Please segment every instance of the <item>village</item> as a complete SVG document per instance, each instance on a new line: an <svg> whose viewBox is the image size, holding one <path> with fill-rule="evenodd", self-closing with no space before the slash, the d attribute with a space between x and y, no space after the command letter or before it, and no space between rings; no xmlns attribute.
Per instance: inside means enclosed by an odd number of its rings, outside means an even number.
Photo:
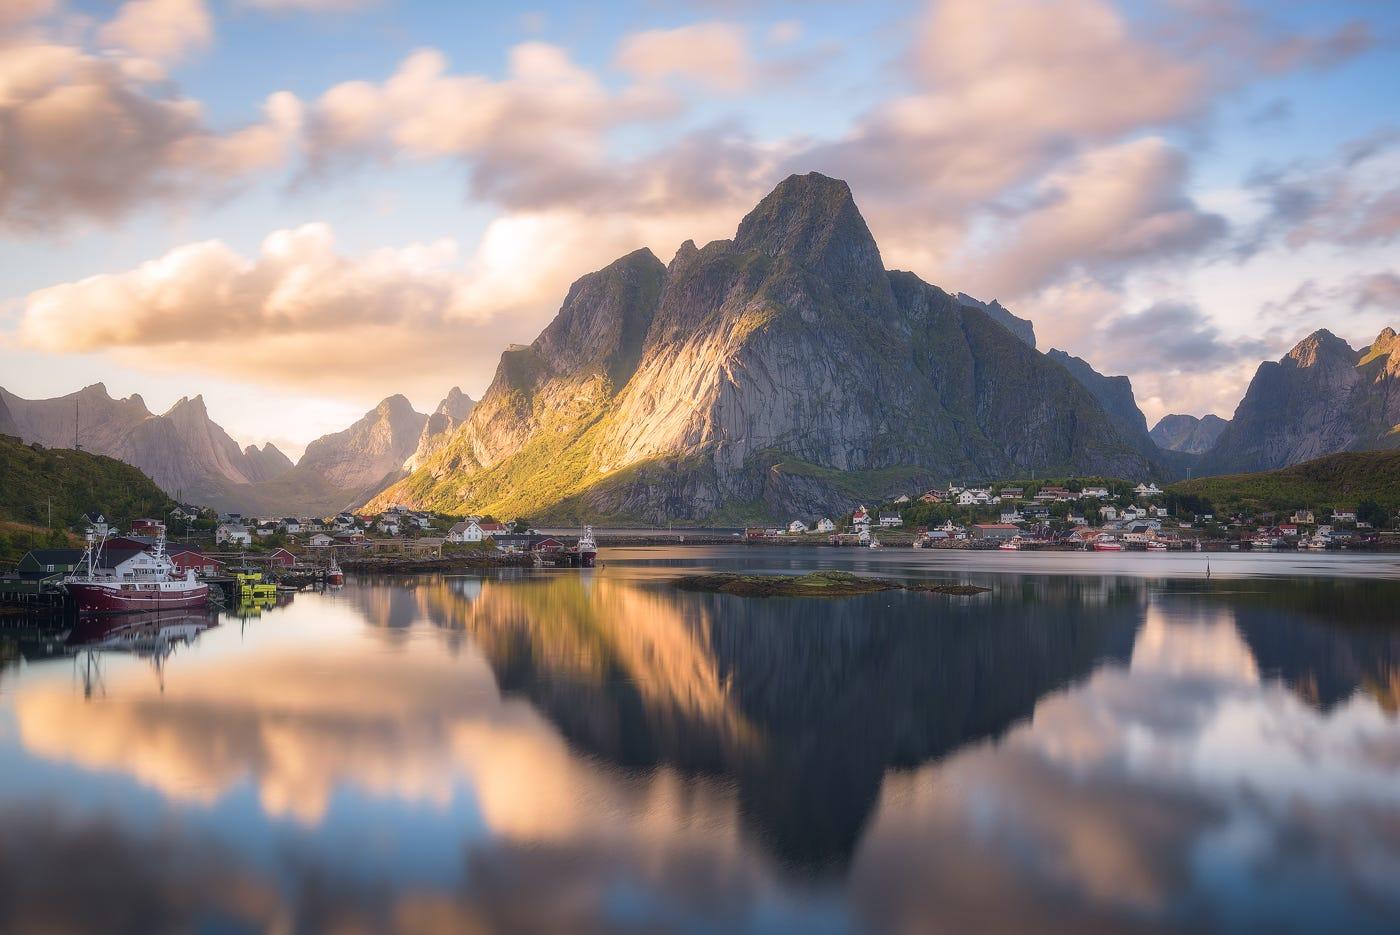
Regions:
<svg viewBox="0 0 1400 935"><path fill-rule="evenodd" d="M29 542L4 542L11 557L0 566L0 604L23 609L61 608L64 580L84 568L89 543L93 543L93 570L122 579L137 577L138 569L157 549L177 578L191 573L201 581L230 584L227 595L235 601L252 586L280 586L284 592L333 581L341 567L370 571L520 565L591 565L595 551L587 537L545 535L522 521L503 522L484 516L455 517L396 506L374 515L341 512L333 516L258 518L178 504L165 518L139 517L122 522L91 511L70 530L28 535Z"/></svg>
<svg viewBox="0 0 1400 935"><path fill-rule="evenodd" d="M1245 511L1219 516L1150 482L1130 483L1108 479L1072 480L1061 482L1029 482L967 486L955 483L914 495L904 494L870 508L863 504L844 517L793 518L786 527L748 528L745 540L775 544L827 544L837 546L1025 550L1039 549L1113 551L1336 549L1400 547L1400 533L1379 527L1394 525L1392 518L1365 508L1305 509L1281 512Z"/></svg>

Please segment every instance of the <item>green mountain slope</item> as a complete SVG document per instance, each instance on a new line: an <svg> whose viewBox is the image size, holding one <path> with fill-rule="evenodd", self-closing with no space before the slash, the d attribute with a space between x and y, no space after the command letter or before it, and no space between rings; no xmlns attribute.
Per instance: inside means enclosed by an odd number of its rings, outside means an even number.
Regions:
<svg viewBox="0 0 1400 935"><path fill-rule="evenodd" d="M57 527L79 524L85 512L96 509L108 518L122 521L141 516L164 517L175 504L139 469L112 458L76 450L44 448L25 445L13 436L0 436L0 518L47 525L51 502L53 524Z"/></svg>
<svg viewBox="0 0 1400 935"><path fill-rule="evenodd" d="M1200 497L1210 501L1219 510L1232 510L1241 506L1270 509L1355 507L1361 501L1375 501L1390 510L1400 509L1400 450L1334 454L1273 471L1208 477L1179 482L1168 486L1168 493Z"/></svg>

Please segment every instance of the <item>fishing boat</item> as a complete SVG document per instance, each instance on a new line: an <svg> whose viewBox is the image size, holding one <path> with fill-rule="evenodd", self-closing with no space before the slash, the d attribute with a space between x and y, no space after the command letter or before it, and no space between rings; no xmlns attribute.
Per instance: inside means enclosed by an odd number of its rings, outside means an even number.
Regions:
<svg viewBox="0 0 1400 935"><path fill-rule="evenodd" d="M1273 549L1278 544L1277 540L1265 535L1258 535L1251 540L1251 549L1260 551Z"/></svg>
<svg viewBox="0 0 1400 935"><path fill-rule="evenodd" d="M1022 540L1020 536L1016 536L998 545L998 549L1004 551L1017 551L1021 549L1022 545Z"/></svg>
<svg viewBox="0 0 1400 935"><path fill-rule="evenodd" d="M1116 552L1123 551L1124 545L1115 538L1111 536L1104 536L1094 541L1093 546L1093 551Z"/></svg>
<svg viewBox="0 0 1400 935"><path fill-rule="evenodd" d="M868 544L868 548L873 549L877 549L883 547L878 538L872 535Z"/></svg>
<svg viewBox="0 0 1400 935"><path fill-rule="evenodd" d="M197 580L193 569L187 570L183 578L177 577L176 570L165 551L165 535L162 527L150 552L139 552L112 568L101 567L101 553L107 537L97 539L90 533L87 538L87 546L77 570L63 580L64 587L80 614L119 613L204 607L208 598L208 585Z"/></svg>
<svg viewBox="0 0 1400 935"><path fill-rule="evenodd" d="M578 558L579 567L594 567L596 563L597 551L597 546L591 525L585 525L575 548Z"/></svg>
<svg viewBox="0 0 1400 935"><path fill-rule="evenodd" d="M1168 551L1168 545L1164 542L1156 540L1153 540L1148 542L1146 547L1148 551L1160 552L1164 551Z"/></svg>
<svg viewBox="0 0 1400 935"><path fill-rule="evenodd" d="M325 579L328 584L338 586L344 584L344 574L337 561L333 553L332 554L326 572Z"/></svg>

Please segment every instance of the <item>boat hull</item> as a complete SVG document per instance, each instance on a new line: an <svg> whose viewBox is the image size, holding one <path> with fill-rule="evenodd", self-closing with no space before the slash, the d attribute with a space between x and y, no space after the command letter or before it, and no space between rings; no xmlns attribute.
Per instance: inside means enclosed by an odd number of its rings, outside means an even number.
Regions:
<svg viewBox="0 0 1400 935"><path fill-rule="evenodd" d="M77 611L83 614L109 614L205 607L208 599L208 586L200 583L194 587L175 590L126 590L94 584L68 583L67 588Z"/></svg>

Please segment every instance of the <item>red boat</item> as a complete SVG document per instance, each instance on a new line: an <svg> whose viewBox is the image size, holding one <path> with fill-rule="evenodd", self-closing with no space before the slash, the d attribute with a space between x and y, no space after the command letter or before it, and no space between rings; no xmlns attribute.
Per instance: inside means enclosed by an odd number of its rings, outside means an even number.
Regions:
<svg viewBox="0 0 1400 935"><path fill-rule="evenodd" d="M332 553L329 564L326 571L326 580L327 584L335 586L343 585L345 580L343 572Z"/></svg>
<svg viewBox="0 0 1400 935"><path fill-rule="evenodd" d="M91 535L80 570L64 579L65 587L79 614L125 613L205 607L208 599L208 586L197 580L191 568L182 579L175 577L173 564L165 553L164 535L162 530L151 551L138 553L109 569L100 565L101 543L95 546Z"/></svg>
<svg viewBox="0 0 1400 935"><path fill-rule="evenodd" d="M1114 552L1123 551L1124 548L1122 543L1111 537L1103 537L1093 542L1093 551L1112 551Z"/></svg>

